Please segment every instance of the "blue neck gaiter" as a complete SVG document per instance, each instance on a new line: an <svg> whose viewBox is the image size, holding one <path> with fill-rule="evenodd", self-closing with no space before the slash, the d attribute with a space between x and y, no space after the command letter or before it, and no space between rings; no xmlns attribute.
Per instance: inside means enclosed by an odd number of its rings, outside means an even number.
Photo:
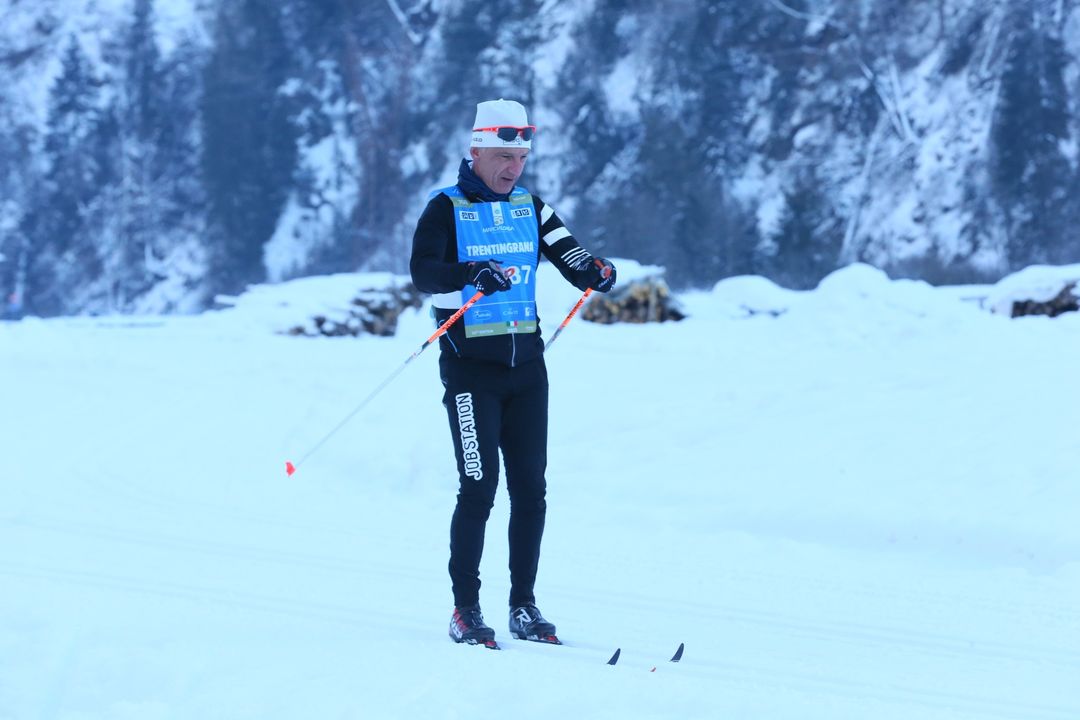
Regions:
<svg viewBox="0 0 1080 720"><path fill-rule="evenodd" d="M503 194L495 192L489 187L474 173L471 163L468 159L463 159L459 167L458 179L457 184L467 198L471 201L493 202L508 201L509 193Z"/></svg>

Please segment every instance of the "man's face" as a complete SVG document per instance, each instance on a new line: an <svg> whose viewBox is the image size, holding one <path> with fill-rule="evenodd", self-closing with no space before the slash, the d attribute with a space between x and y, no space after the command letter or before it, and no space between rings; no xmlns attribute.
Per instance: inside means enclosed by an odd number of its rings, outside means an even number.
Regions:
<svg viewBox="0 0 1080 720"><path fill-rule="evenodd" d="M473 162L473 171L490 189L500 194L505 194L510 192L523 171L529 150L524 148L475 148L470 148L470 152Z"/></svg>

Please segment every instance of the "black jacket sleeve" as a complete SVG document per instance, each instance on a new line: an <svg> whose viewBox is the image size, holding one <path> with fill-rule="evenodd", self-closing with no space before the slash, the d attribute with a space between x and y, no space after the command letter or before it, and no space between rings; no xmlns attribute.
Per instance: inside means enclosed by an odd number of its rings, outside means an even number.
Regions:
<svg viewBox="0 0 1080 720"><path fill-rule="evenodd" d="M538 217L539 227L540 249L543 255L556 266L565 279L582 291L587 289L596 272L593 268L594 257L580 245L551 207L534 195L534 205Z"/></svg>
<svg viewBox="0 0 1080 720"><path fill-rule="evenodd" d="M414 235L410 266L410 270L413 283L421 292L431 294L459 291L467 284L467 264L457 262L456 235L454 224L452 203L449 197L440 193L428 203L418 222Z"/></svg>

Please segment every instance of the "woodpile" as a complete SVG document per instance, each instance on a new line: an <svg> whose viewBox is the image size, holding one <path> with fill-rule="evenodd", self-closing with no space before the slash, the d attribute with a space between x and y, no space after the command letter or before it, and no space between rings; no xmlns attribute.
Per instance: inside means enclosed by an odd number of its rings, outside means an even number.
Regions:
<svg viewBox="0 0 1080 720"><path fill-rule="evenodd" d="M675 321L683 320L686 316L679 306L666 282L660 277L650 277L634 281L622 286L617 285L615 290L605 295L593 294L592 299L582 311L582 319L603 324L626 323L641 323Z"/></svg>
<svg viewBox="0 0 1080 720"><path fill-rule="evenodd" d="M395 334L399 317L406 308L421 308L422 296L410 283L392 287L359 290L349 303L347 308L331 313L315 316L303 324L290 327L284 334L299 336L326 336L330 337L357 336L365 334L387 337Z"/></svg>
<svg viewBox="0 0 1080 720"><path fill-rule="evenodd" d="M1057 295L1046 301L1027 300L1013 301L1011 316L1012 318L1031 315L1044 315L1055 317L1065 312L1074 312L1080 310L1080 295L1077 291L1077 281L1067 283Z"/></svg>

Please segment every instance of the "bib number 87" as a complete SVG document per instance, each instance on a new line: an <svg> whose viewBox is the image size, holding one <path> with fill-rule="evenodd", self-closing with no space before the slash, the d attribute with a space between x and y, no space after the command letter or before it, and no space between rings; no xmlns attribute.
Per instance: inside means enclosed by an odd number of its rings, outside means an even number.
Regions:
<svg viewBox="0 0 1080 720"><path fill-rule="evenodd" d="M520 265L522 266L511 265L503 268L505 273L514 285L527 284L531 281L532 267L529 265Z"/></svg>

